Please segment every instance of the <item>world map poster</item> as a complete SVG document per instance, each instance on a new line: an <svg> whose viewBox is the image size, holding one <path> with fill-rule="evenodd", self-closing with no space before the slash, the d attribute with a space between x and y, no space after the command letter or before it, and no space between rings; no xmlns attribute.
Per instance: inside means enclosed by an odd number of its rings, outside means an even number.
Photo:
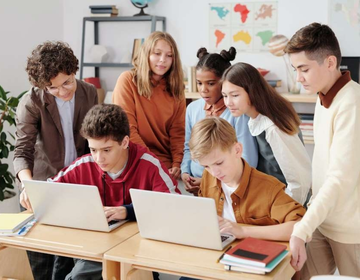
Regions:
<svg viewBox="0 0 360 280"><path fill-rule="evenodd" d="M228 50L232 46L236 48L239 51L255 52L268 51L268 43L271 37L277 33L277 23L278 7L277 2L268 2L252 1L252 2L220 3L209 4L209 28L210 48L214 51L218 51L224 49Z"/></svg>

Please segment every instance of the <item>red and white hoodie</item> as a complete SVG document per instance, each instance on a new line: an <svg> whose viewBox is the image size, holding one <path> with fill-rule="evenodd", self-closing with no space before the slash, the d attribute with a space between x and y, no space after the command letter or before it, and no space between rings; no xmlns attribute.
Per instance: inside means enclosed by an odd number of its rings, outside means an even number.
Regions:
<svg viewBox="0 0 360 280"><path fill-rule="evenodd" d="M171 193L181 193L177 187L177 181L170 176L167 168L159 160L155 155L140 145L130 142L129 145L129 156L126 167L120 176L114 180L105 172L101 169L90 154L85 155L77 159L70 165L64 168L49 181L89 185L93 185L97 186L104 206L118 206L131 204L131 199L129 189L133 188L140 189Z"/></svg>

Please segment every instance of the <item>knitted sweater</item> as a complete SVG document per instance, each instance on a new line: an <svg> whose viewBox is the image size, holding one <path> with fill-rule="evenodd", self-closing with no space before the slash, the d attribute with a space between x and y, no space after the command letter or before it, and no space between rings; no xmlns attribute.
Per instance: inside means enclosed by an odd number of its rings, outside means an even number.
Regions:
<svg viewBox="0 0 360 280"><path fill-rule="evenodd" d="M150 99L139 95L136 85L133 80L133 75L129 70L120 75L112 95L113 103L122 107L127 114L130 126L130 140L147 148L152 152L164 163L167 168L176 167L180 167L183 156L183 152L185 132L185 116L186 104L185 99L178 101L166 91L166 79L162 79L158 85L154 88Z"/></svg>
<svg viewBox="0 0 360 280"><path fill-rule="evenodd" d="M314 135L315 145L313 159L313 195L307 212L301 221L295 225L293 234L305 241L318 228L322 234L331 239L341 243L360 244L360 166L359 162L360 152L360 85L350 80L338 91L329 108L322 107L319 98L316 105L314 123Z"/></svg>

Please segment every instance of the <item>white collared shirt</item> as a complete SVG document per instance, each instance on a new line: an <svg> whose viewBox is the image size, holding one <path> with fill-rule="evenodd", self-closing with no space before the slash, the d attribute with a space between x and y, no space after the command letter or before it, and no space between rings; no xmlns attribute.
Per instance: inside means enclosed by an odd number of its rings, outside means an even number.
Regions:
<svg viewBox="0 0 360 280"><path fill-rule="evenodd" d="M306 202L307 195L311 185L311 161L304 145L297 134L291 135L287 134L281 130L266 116L260 114L254 119L250 119L248 124L251 135L255 137L259 135L265 130L266 140L269 144L288 185L285 192L295 200L302 204Z"/></svg>

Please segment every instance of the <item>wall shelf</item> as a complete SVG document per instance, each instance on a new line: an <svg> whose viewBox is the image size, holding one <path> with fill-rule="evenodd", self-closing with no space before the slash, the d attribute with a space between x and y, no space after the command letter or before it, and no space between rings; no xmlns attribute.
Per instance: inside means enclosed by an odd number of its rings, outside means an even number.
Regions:
<svg viewBox="0 0 360 280"><path fill-rule="evenodd" d="M81 52L80 73L80 79L84 78L83 77L83 67L95 67L95 77L99 77L100 67L126 67L131 68L134 66L130 63L111 63L107 62L103 63L98 63L84 62L85 39L86 31L86 22L93 22L94 26L94 45L99 45L99 23L102 22L151 22L151 26L150 33L154 32L156 29L156 24L158 21L162 22L162 30L166 32L166 18L159 16L124 16L122 17L83 17L82 42Z"/></svg>

